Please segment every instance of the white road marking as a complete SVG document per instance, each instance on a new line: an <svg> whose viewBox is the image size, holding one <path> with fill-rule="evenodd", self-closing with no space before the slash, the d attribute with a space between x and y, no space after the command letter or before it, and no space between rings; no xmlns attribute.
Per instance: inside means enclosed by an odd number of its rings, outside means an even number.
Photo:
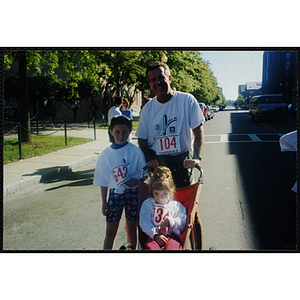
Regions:
<svg viewBox="0 0 300 300"><path fill-rule="evenodd" d="M250 134L244 133L246 134L225 134L209 135L205 135L204 138L204 144L221 143L232 143L259 142L263 142L268 143L270 142L275 143L279 143L279 139L277 140L272 139L270 140L263 140L258 137L258 135L261 136L269 136L267 135L280 137L283 135L280 133L262 133ZM245 136L245 140L229 140L230 135L231 136ZM218 137L218 139L214 141L205 141L207 140L205 139L211 137Z"/></svg>

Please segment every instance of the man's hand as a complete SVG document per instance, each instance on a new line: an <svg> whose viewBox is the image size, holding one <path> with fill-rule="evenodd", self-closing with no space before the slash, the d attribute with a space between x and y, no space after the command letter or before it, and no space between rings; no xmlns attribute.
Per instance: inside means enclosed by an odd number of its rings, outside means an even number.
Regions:
<svg viewBox="0 0 300 300"><path fill-rule="evenodd" d="M189 159L185 160L183 164L184 168L193 168L197 165L195 164L200 164L200 160L198 159Z"/></svg>
<svg viewBox="0 0 300 300"><path fill-rule="evenodd" d="M152 160L148 162L147 161L147 166L153 169L157 168L159 165L158 161L156 160Z"/></svg>

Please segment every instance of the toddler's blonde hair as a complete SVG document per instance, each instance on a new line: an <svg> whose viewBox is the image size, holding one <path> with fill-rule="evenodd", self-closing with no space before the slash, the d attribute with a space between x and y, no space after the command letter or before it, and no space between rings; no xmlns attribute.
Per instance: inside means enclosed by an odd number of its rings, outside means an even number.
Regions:
<svg viewBox="0 0 300 300"><path fill-rule="evenodd" d="M172 174L169 168L162 166L158 166L151 175L149 181L149 189L150 195L154 196L153 195L153 190L163 190L165 189L169 191L171 198L173 198L175 191L175 185L173 179Z"/></svg>

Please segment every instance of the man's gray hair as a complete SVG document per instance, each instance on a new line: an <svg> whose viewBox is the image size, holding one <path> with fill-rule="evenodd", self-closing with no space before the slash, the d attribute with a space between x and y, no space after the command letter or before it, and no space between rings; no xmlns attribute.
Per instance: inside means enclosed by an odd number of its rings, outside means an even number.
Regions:
<svg viewBox="0 0 300 300"><path fill-rule="evenodd" d="M146 78L148 83L149 81L148 72L159 68L162 67L163 67L165 75L168 76L172 75L170 74L170 70L167 64L164 63L159 61L157 61L152 63L147 67L146 72Z"/></svg>

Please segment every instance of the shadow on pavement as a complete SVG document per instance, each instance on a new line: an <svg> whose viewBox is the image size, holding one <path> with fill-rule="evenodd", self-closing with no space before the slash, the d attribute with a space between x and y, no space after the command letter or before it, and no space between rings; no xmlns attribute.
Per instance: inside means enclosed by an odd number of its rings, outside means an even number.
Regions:
<svg viewBox="0 0 300 300"><path fill-rule="evenodd" d="M46 189L45 191L57 190L58 189L66 187L78 187L82 186L93 185L93 183L94 169L88 169L90 170L77 171L69 173L62 174L56 178L53 178L42 183L46 184L61 183L60 185Z"/></svg>
<svg viewBox="0 0 300 300"><path fill-rule="evenodd" d="M237 179L243 190L245 201L243 203L251 221L255 237L258 242L258 250L296 250L296 193L290 191L296 180L296 152L281 152L279 142L251 142L249 143L229 143L229 149L230 153L236 155L239 170L237 172ZM241 130L246 131L241 128L241 118L243 118L243 113L235 114L231 113L232 133L240 133ZM249 118L249 128L253 126ZM244 117L244 123L247 122Z"/></svg>
<svg viewBox="0 0 300 300"><path fill-rule="evenodd" d="M49 190L53 190L68 186L70 187L75 186L80 186L91 185L93 184L94 168L88 170L78 171L73 171L67 166L54 166L56 167L45 168L39 169L35 172L31 174L26 174L22 176L33 176L37 175L42 176L40 182L44 184L51 184L59 182L64 183L62 182L68 181L68 183L55 187L48 189Z"/></svg>

